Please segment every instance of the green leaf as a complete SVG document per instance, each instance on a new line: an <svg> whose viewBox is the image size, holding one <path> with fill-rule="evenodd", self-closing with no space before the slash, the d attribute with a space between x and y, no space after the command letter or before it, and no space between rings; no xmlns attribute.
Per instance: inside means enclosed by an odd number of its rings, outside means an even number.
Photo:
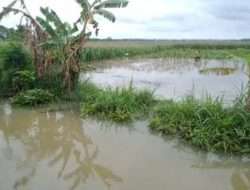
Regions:
<svg viewBox="0 0 250 190"><path fill-rule="evenodd" d="M4 11L0 12L0 20L1 20L11 12L10 8L11 8L16 4L17 0L15 0L11 2L8 6L4 7L3 6L3 10Z"/></svg>
<svg viewBox="0 0 250 190"><path fill-rule="evenodd" d="M89 0L76 0L76 1L82 8L82 9L86 11L90 9L91 6L89 2L87 1Z"/></svg>
<svg viewBox="0 0 250 190"><path fill-rule="evenodd" d="M104 1L94 7L94 9L109 8L123 8L127 6L128 5L128 1L126 0L108 0Z"/></svg>
<svg viewBox="0 0 250 190"><path fill-rule="evenodd" d="M36 19L46 32L52 37L56 36L57 35L55 30L53 28L49 23L50 22L48 22L42 18L40 17L36 17Z"/></svg>
<svg viewBox="0 0 250 190"><path fill-rule="evenodd" d="M104 9L97 9L99 10L95 10L94 13L95 14L97 14L102 16L112 22L115 22L116 18L115 18L114 14Z"/></svg>

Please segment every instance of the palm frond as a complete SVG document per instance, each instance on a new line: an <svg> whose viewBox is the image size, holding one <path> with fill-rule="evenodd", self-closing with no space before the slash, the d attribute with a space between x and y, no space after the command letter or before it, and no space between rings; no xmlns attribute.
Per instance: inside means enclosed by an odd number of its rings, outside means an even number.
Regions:
<svg viewBox="0 0 250 190"><path fill-rule="evenodd" d="M80 5L82 9L86 11L90 9L91 6L89 2L87 1L89 0L76 0L76 2Z"/></svg>
<svg viewBox="0 0 250 190"><path fill-rule="evenodd" d="M44 19L40 17L36 17L37 22L41 25L44 30L52 37L56 36L56 32L50 24L50 23L45 20Z"/></svg>
<svg viewBox="0 0 250 190"><path fill-rule="evenodd" d="M42 13L46 19L46 22L50 23L48 24L53 24L55 27L56 32L61 33L65 34L63 35L68 35L71 30L72 30L71 26L67 23L63 23L55 11L47 7L45 8L40 8L40 9Z"/></svg>
<svg viewBox="0 0 250 190"><path fill-rule="evenodd" d="M24 0L20 0L20 1L22 8L27 9L27 7Z"/></svg>
<svg viewBox="0 0 250 190"><path fill-rule="evenodd" d="M94 5L94 9L109 8L123 8L127 6L128 5L128 1L126 0L107 0L105 1L104 1L95 6Z"/></svg>
<svg viewBox="0 0 250 190"><path fill-rule="evenodd" d="M0 12L0 20L1 20L11 12L10 8L12 8L17 2L17 0L15 0L11 2L8 6L4 7L3 8L2 12Z"/></svg>
<svg viewBox="0 0 250 190"><path fill-rule="evenodd" d="M102 16L112 22L115 22L116 18L115 18L114 14L104 9L96 9L98 10L94 10L94 14L97 14Z"/></svg>
<svg viewBox="0 0 250 190"><path fill-rule="evenodd" d="M43 15L46 19L47 21L52 23L56 26L54 27L60 28L63 24L63 23L60 19L59 17L54 10L47 8L49 7L43 8L41 6L40 10Z"/></svg>

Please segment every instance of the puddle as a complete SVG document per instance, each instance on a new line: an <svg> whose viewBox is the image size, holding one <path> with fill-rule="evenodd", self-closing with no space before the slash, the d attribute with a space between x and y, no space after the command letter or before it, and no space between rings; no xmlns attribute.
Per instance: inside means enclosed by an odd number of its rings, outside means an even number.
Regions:
<svg viewBox="0 0 250 190"><path fill-rule="evenodd" d="M188 95L193 95L198 98L203 98L207 96L216 97L224 97L224 101L230 102L239 96L239 95L246 86L248 82L247 67L242 60L205 60L197 61L190 59L147 59L145 60L133 60L109 61L96 63L96 70L88 73L82 73L81 78L82 81L88 78L95 83L101 86L110 86L114 87L121 86L127 86L132 81L134 86L138 88L148 88L154 90L156 95L160 98L169 98L178 100Z"/></svg>
<svg viewBox="0 0 250 190"><path fill-rule="evenodd" d="M81 120L76 110L48 112L44 109L25 110L27 109L15 109L7 104L2 104L0 110L0 189L7 190L83 190L108 189L121 190L136 190L140 189L147 190L162 190L166 189L177 190L183 189L188 190L250 190L250 158L235 158L194 151L175 140L165 139L150 133L146 127L146 122L136 122L131 127L119 126L90 119Z"/></svg>

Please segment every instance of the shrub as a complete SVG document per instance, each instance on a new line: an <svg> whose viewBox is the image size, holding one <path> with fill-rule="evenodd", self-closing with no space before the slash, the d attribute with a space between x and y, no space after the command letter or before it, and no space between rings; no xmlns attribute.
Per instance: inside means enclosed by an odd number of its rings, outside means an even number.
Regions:
<svg viewBox="0 0 250 190"><path fill-rule="evenodd" d="M40 89L31 89L33 90L29 90L22 92L19 94L12 98L12 103L17 105L28 106L33 106L37 105L46 104L52 102L55 98L53 94L52 94L48 91Z"/></svg>
<svg viewBox="0 0 250 190"><path fill-rule="evenodd" d="M0 43L0 68L2 71L9 70L17 71L26 69L30 69L32 66L32 59L30 53L23 47L21 43L11 42L4 42Z"/></svg>
<svg viewBox="0 0 250 190"><path fill-rule="evenodd" d="M26 70L22 70L24 71L17 71L14 75L12 81L12 85L16 92L21 92L19 91L27 90L33 88L36 80L35 73L32 71Z"/></svg>
<svg viewBox="0 0 250 190"><path fill-rule="evenodd" d="M1 88L0 92L2 96L10 95L13 94L16 89L13 89L13 76L18 72L24 70L32 70L32 61L31 56L27 50L19 43L9 42L3 42L1 43L0 44L0 82Z"/></svg>

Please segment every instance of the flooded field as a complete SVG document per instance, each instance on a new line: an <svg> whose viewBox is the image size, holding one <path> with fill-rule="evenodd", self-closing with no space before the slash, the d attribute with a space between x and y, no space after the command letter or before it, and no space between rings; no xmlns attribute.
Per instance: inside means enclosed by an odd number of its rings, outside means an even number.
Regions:
<svg viewBox="0 0 250 190"><path fill-rule="evenodd" d="M166 139L151 133L147 128L147 122L139 121L128 126L116 126L110 123L102 122L91 119L81 120L77 108L49 111L45 109L28 109L14 108L4 102L0 107L0 190L83 190L111 189L118 190L163 190L167 189L176 190L223 190L250 190L250 160L246 158L235 158L227 156L220 156L209 153L199 152L185 146L176 140Z"/></svg>
<svg viewBox="0 0 250 190"><path fill-rule="evenodd" d="M224 101L229 102L235 99L242 91L246 86L248 82L248 69L242 60L206 60L182 59L149 59L143 60L138 60L109 61L96 63L96 70L87 74L83 74L81 78L83 80L88 78L95 83L102 86L125 86L132 82L135 87L142 88L148 88L154 90L156 95L161 98L170 98L179 99L189 95L193 95L198 98L203 98L208 95L214 97L224 97Z"/></svg>

